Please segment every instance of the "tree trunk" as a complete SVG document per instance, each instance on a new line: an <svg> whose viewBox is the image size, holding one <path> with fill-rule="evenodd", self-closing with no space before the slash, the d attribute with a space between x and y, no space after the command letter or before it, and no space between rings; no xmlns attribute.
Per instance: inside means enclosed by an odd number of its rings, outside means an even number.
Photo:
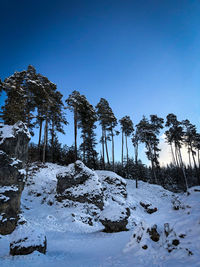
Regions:
<svg viewBox="0 0 200 267"><path fill-rule="evenodd" d="M47 117L46 119L44 133L44 138L43 153L43 157L42 162L45 163L46 150L47 136L47 127L48 129Z"/></svg>
<svg viewBox="0 0 200 267"><path fill-rule="evenodd" d="M178 158L178 150L176 144L175 146L175 155L177 167L180 168L180 164Z"/></svg>
<svg viewBox="0 0 200 267"><path fill-rule="evenodd" d="M124 135L123 137L124 134L122 129L122 160L121 158L122 162L122 168L123 166L123 154L124 140Z"/></svg>
<svg viewBox="0 0 200 267"><path fill-rule="evenodd" d="M105 158L104 145L104 131L102 126L102 157L103 165L103 169L105 169Z"/></svg>
<svg viewBox="0 0 200 267"><path fill-rule="evenodd" d="M105 142L106 152L107 159L107 163L110 165L109 157L107 144L107 140L106 129L105 132L105 136L104 134L105 138Z"/></svg>
<svg viewBox="0 0 200 267"><path fill-rule="evenodd" d="M191 162L191 156L190 152L191 152L189 147L188 148L189 161L189 165L190 169L192 169Z"/></svg>
<svg viewBox="0 0 200 267"><path fill-rule="evenodd" d="M195 169L196 175L200 186L200 177L198 171L196 162L193 149L191 144L190 143L190 147L193 159Z"/></svg>
<svg viewBox="0 0 200 267"><path fill-rule="evenodd" d="M114 156L114 137L113 130L111 130L112 142L112 159L113 171L115 171L115 167Z"/></svg>
<svg viewBox="0 0 200 267"><path fill-rule="evenodd" d="M42 129L43 121L44 120L40 119L40 125L39 134L38 149L38 158L41 162L41 149L40 144L41 146L41 141Z"/></svg>
<svg viewBox="0 0 200 267"><path fill-rule="evenodd" d="M75 106L74 111L74 135L75 141L74 139L75 143L75 162L77 159L77 111Z"/></svg>
<svg viewBox="0 0 200 267"><path fill-rule="evenodd" d="M128 154L128 146L127 139L127 135L125 135L126 143L126 149L127 157L126 155L127 161L127 179L129 176L129 170L128 159L129 161Z"/></svg>
<svg viewBox="0 0 200 267"><path fill-rule="evenodd" d="M54 139L55 135L54 130L54 123L52 120L52 124L51 139L51 155L52 161L54 164Z"/></svg>
<svg viewBox="0 0 200 267"><path fill-rule="evenodd" d="M172 143L170 143L171 152L172 156L172 161L174 165L175 167L176 165L175 158L173 150Z"/></svg>
<svg viewBox="0 0 200 267"><path fill-rule="evenodd" d="M180 148L178 148L179 155L180 159L180 163L182 170L185 182L186 189L186 193L188 190L188 184L186 175L184 167L181 153Z"/></svg>
<svg viewBox="0 0 200 267"><path fill-rule="evenodd" d="M85 133L83 136L83 159L84 165L86 163L85 154Z"/></svg>
<svg viewBox="0 0 200 267"><path fill-rule="evenodd" d="M198 166L200 169L200 161L199 148L197 154L198 152L197 156L198 154Z"/></svg>
<svg viewBox="0 0 200 267"><path fill-rule="evenodd" d="M44 120L40 119L40 124L39 137L38 146L38 150L40 147L41 141L42 127L43 121Z"/></svg>
<svg viewBox="0 0 200 267"><path fill-rule="evenodd" d="M151 160L152 170L154 178L156 185L158 183L156 174L155 169L153 158L153 154L151 148L151 147L149 144L148 147L150 155Z"/></svg>
<svg viewBox="0 0 200 267"><path fill-rule="evenodd" d="M127 158L127 165L128 163L128 147L127 138L127 134L126 136L126 146Z"/></svg>
<svg viewBox="0 0 200 267"><path fill-rule="evenodd" d="M138 172L139 174L138 169L138 145L136 142L134 146L135 157L136 171L136 188L138 188Z"/></svg>

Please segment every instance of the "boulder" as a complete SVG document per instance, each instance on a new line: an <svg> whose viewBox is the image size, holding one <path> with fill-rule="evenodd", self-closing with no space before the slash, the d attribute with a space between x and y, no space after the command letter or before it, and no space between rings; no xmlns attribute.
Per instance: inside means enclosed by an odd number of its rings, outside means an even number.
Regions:
<svg viewBox="0 0 200 267"><path fill-rule="evenodd" d="M126 199L127 197L126 183L125 179L124 179L115 173L110 171L96 171L102 184L103 189L104 201L105 205L103 210L100 216L100 221L104 226L105 227L104 231L107 232L113 232L126 231L127 229L128 219L130 215L130 211L128 207Z"/></svg>
<svg viewBox="0 0 200 267"><path fill-rule="evenodd" d="M42 231L34 227L34 228L27 224L22 224L24 225L19 225L13 233L12 235L12 239L10 245L10 254L14 256L17 255L26 255L31 253L35 251L39 251L41 253L45 254L47 245L46 237Z"/></svg>
<svg viewBox="0 0 200 267"><path fill-rule="evenodd" d="M111 171L101 171L99 170L95 172L98 174L100 182L102 183L104 197L104 201L106 201L106 202L111 200L123 205L126 203L127 193L126 187L126 183L125 179L124 179L115 173Z"/></svg>
<svg viewBox="0 0 200 267"><path fill-rule="evenodd" d="M156 207L152 207L152 204L148 203L140 202L140 205L144 208L147 213L152 214L152 213L157 212L158 209Z"/></svg>
<svg viewBox="0 0 200 267"><path fill-rule="evenodd" d="M104 226L105 227L104 232L110 233L115 232L126 231L127 229L126 227L128 223L128 219L130 215L130 211L129 208L123 207L125 206L120 205L115 202L111 203L105 208L104 209L100 216L100 221Z"/></svg>
<svg viewBox="0 0 200 267"><path fill-rule="evenodd" d="M16 159L21 160L23 165L24 165L28 157L28 144L30 139L30 135L28 130L26 126L23 122L19 121L13 125L6 125L0 124L0 150L4 151L8 155L13 158L18 158Z"/></svg>
<svg viewBox="0 0 200 267"><path fill-rule="evenodd" d="M13 126L0 124L0 234L4 235L9 234L15 229L18 218L18 215L20 207L20 201L21 195L24 185L24 177L25 171L23 168L28 155L28 143L30 139L30 135L24 123L18 122Z"/></svg>
<svg viewBox="0 0 200 267"><path fill-rule="evenodd" d="M102 186L99 180L98 176L95 172L88 168L80 161L76 161L75 163L71 164L63 171L57 175L57 195L56 197L58 201L62 201L62 200L66 199L83 203L95 204L98 208L103 209L103 195Z"/></svg>
<svg viewBox="0 0 200 267"><path fill-rule="evenodd" d="M24 185L23 181L24 175L22 171L20 171L19 166L21 166L20 162L12 159L4 152L0 150L0 234L4 235L9 234L15 229L17 221L20 208L20 201L21 195Z"/></svg>

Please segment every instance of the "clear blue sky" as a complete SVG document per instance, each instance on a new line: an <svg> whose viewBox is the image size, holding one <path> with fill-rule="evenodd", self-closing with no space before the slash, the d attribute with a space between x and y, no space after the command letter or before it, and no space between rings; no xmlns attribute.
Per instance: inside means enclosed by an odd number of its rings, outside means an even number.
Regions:
<svg viewBox="0 0 200 267"><path fill-rule="evenodd" d="M95 106L101 97L107 98L118 119L125 115L130 115L135 124L145 115L156 114L163 117L172 112L176 114L180 120L187 118L199 128L200 114L200 1L168 0L145 0L133 1L125 0L94 0L36 1L16 1L0 1L1 14L0 19L0 78L4 79L15 71L21 71L31 64L35 66L37 71L46 76L53 82L57 84L65 99L75 89L86 95L89 101ZM66 129L66 135L60 139L64 143L71 144L73 133L69 125ZM117 144L117 153L120 154L120 144ZM68 120L71 121L71 114L68 114Z"/></svg>

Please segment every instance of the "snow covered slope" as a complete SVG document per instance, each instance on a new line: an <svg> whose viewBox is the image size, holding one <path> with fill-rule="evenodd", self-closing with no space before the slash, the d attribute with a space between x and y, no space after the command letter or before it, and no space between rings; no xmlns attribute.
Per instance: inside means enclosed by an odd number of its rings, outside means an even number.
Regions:
<svg viewBox="0 0 200 267"><path fill-rule="evenodd" d="M99 221L100 211L95 205L75 202L67 200L60 203L55 199L57 182L56 175L66 168L55 164L46 164L43 169L32 165L31 173L22 195L21 207L23 216L34 227L39 228L44 231L47 238L47 251L46 256L38 252L25 256L9 256L9 244L12 239L12 235L4 236L0 236L0 262L1 266L91 266L185 266L200 266L200 187L194 187L190 189L190 195L182 194L175 194L168 191L157 185L151 185L143 182L139 182L139 188L135 189L135 182L127 179L127 204L131 212L128 225L129 231L109 234L102 232L103 226ZM160 236L158 243L152 240L147 230L152 228L154 224L157 225L157 231ZM168 252L168 244L173 242L174 238L179 240L179 245L174 245L172 250ZM167 238L164 234L164 226L167 222L171 231ZM145 208L145 205L158 209L150 215ZM146 245L148 248L142 248Z"/></svg>

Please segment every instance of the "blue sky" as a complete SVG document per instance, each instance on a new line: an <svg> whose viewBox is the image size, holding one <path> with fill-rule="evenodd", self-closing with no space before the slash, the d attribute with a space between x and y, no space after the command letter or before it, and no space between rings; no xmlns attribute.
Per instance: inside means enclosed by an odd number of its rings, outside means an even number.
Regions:
<svg viewBox="0 0 200 267"><path fill-rule="evenodd" d="M163 117L172 112L176 114L180 120L187 118L199 128L200 114L199 110L200 88L200 1L187 0L160 1L148 0L144 1L114 0L47 1L9 1L0 1L1 14L0 19L0 78L4 79L15 72L23 70L30 64L34 65L39 73L45 75L53 82L57 84L65 99L74 90L78 90L87 97L90 102L95 106L101 97L107 98L118 120L125 115L130 115L136 125L144 115L156 114ZM66 136L60 137L62 142L70 145L73 141L72 126L67 126L66 131ZM121 146L119 141L116 147L117 155L120 155ZM71 114L67 114L68 119L71 123Z"/></svg>

